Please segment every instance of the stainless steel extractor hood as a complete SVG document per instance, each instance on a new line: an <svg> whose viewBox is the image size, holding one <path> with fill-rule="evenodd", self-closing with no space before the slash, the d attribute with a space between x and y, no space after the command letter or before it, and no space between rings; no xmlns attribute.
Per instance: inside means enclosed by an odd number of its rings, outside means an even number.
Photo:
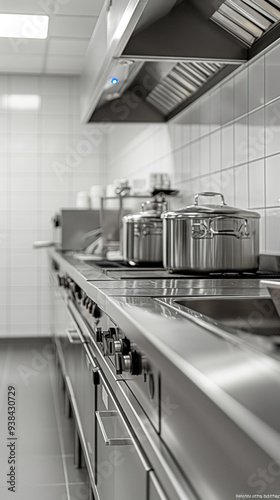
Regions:
<svg viewBox="0 0 280 500"><path fill-rule="evenodd" d="M106 120L117 122L159 122L168 120L247 60L279 37L280 0L216 0L212 2L206 0L134 0L134 8L133 12L115 51L111 53L107 65L94 88L91 88L98 71L93 75L95 62L93 49L88 51L84 81L91 90L83 111L82 120L98 122ZM98 29L92 41L95 47L99 42ZM91 81L88 72L88 64L92 64ZM107 23L109 10L104 13ZM133 3L133 0L126 0L126 4ZM104 56L108 55L108 49Z"/></svg>

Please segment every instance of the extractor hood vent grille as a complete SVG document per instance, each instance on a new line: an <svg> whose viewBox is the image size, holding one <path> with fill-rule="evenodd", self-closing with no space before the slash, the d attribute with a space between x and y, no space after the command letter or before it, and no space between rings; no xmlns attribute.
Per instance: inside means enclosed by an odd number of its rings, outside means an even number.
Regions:
<svg viewBox="0 0 280 500"><path fill-rule="evenodd" d="M249 47L269 29L280 20L280 0L270 0L269 2L266 0L227 0L221 4L218 10L211 16L211 20L217 24L244 43Z"/></svg>
<svg viewBox="0 0 280 500"><path fill-rule="evenodd" d="M189 63L179 62L172 69L153 89L146 98L147 101L165 115L171 112L188 98L192 96L196 92L205 84L208 79L215 75L224 65L220 63L204 62L193 62Z"/></svg>

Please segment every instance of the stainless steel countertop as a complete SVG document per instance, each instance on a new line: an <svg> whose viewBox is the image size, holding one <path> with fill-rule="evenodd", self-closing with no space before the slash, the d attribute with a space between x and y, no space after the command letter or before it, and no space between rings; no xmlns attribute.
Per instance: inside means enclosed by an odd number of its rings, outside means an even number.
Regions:
<svg viewBox="0 0 280 500"><path fill-rule="evenodd" d="M147 310L156 317L164 320L163 329L170 330L170 320L181 320L188 329L194 325L193 318L183 314L172 307L172 300L181 297L234 296L269 297L269 293L266 288L262 287L259 279L212 279L175 278L165 279L143 279L113 280L105 274L98 267L94 268L83 262L79 262L70 255L64 254L51 249L48 254L56 260L61 267L68 273L87 294L93 300L98 303L99 307L117 322L124 331L130 331L132 326L135 327L133 316L135 312L138 319L136 323L138 334L147 330ZM252 351L278 359L280 349L266 338L243 334L236 336L231 335L217 327L213 327L207 323L202 321L199 326L210 336L217 335L222 339L241 348L252 349ZM151 343L158 328L153 320L153 330L149 329L149 336ZM139 334L136 338L139 343Z"/></svg>

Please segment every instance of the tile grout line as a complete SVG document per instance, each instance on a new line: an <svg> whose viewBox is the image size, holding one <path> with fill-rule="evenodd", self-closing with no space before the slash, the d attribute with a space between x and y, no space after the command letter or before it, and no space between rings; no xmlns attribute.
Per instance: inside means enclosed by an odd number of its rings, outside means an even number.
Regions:
<svg viewBox="0 0 280 500"><path fill-rule="evenodd" d="M267 148L266 141L264 140L264 203L265 207L264 214L264 242L265 252L267 249L267 196L266 192L267 182ZM267 51L264 55L264 65L263 63L264 71L263 78L264 94L264 98L266 95L266 84L267 62ZM264 112L264 139L265 139L265 136L267 116L266 109Z"/></svg>
<svg viewBox="0 0 280 500"><path fill-rule="evenodd" d="M11 190L11 158L12 154L10 149L11 139L11 117L6 106L6 111L7 137L6 141L7 155L7 165L8 169L7 176L7 188L6 211L6 221L7 225L6 230L6 266L11 265L11 257L9 249L12 248L11 215L11 211L12 203L11 199L12 195ZM8 292L10 293L6 293L6 325L7 333L11 334L12 332L11 323L12 325L12 317L11 310L12 302L11 291ZM6 272L6 287L11 286L11 272ZM8 90L11 86L11 76L8 76L6 82L6 92L8 96ZM9 309L9 315L7 314Z"/></svg>
<svg viewBox="0 0 280 500"><path fill-rule="evenodd" d="M61 421L58 409L58 405L55 393L53 381L53 374L50 368L50 364L49 362L48 367L50 380L53 400L54 404L55 415L57 426L59 438L61 453L61 455L63 466L65 481L66 492L67 496L67 500L71 500L68 477L66 460L65 455L65 451L64 444L62 436L62 428Z"/></svg>

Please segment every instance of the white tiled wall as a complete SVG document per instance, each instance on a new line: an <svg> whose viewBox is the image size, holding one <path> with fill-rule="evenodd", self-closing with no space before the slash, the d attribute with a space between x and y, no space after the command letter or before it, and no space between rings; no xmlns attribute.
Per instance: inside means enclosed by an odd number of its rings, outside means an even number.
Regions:
<svg viewBox="0 0 280 500"><path fill-rule="evenodd" d="M81 126L79 122L79 98L78 79L66 77L35 77L1 76L0 81L0 335L42 335L49 334L49 301L46 250L32 250L32 241L52 239L51 218L60 207L71 207L75 205L76 191L87 190L94 184L104 184L104 141L96 126L87 125ZM31 94L40 95L41 105L37 111L11 111L3 101L3 96L11 94Z"/></svg>
<svg viewBox="0 0 280 500"><path fill-rule="evenodd" d="M181 197L173 201L173 205L191 204L193 194L199 191L210 190L223 192L228 203L257 210L261 215L261 250L280 251L280 97L280 44L276 44L255 60L246 65L193 104L178 117L167 124L112 124L106 128L100 124L92 125L79 125L78 79L66 77L0 76L0 335L43 335L49 333L49 302L46 252L32 250L33 240L52 238L50 220L56 210L62 207L74 206L76 191L87 190L94 184L110 183L116 178L149 178L150 172L169 172L173 186L180 190ZM35 94L41 97L41 108L36 111L10 111L2 97L9 94Z"/></svg>
<svg viewBox="0 0 280 500"><path fill-rule="evenodd" d="M179 189L183 196L175 202L181 206L191 203L193 194L198 191L219 191L224 194L227 204L255 209L261 214L261 251L280 251L280 65L280 42L241 68L189 107L171 122L159 125L143 125L125 124L115 125L114 133L107 136L108 165L107 178L109 183L116 177L134 178L144 177L148 179L151 172L168 172L172 178L173 186Z"/></svg>

